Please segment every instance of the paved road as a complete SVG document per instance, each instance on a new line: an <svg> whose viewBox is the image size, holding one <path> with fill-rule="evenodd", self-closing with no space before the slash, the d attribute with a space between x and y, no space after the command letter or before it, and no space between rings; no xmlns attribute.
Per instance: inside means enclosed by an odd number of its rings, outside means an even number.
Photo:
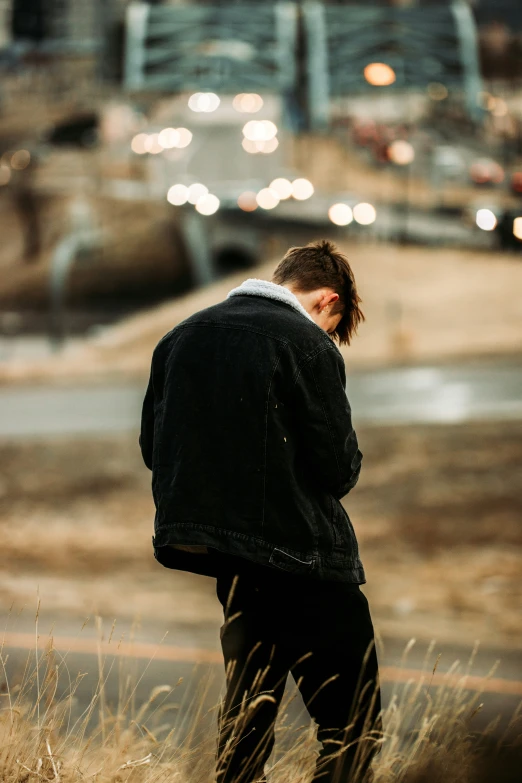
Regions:
<svg viewBox="0 0 522 783"><path fill-rule="evenodd" d="M199 626L172 623L168 627L142 626L135 635L132 654L127 644L130 634L130 624L119 622L111 637L111 621L106 618L100 652L105 661L102 671L107 678L105 696L110 707L117 705L122 673L134 672L137 683L135 701L138 709L157 685L175 685L181 676L185 681L166 701L179 704L179 729L175 735L180 743L195 720L200 721L200 728L211 725L215 718L215 713L206 714L218 701L223 682L223 666L219 644L219 621ZM427 642L416 642L404 658L404 652L408 639L384 639L383 651L379 653L383 691L383 705L387 705L395 692L401 693L405 682L418 680L424 670L424 684L416 701L424 706L428 683L432 697L440 686L447 684L446 675L456 661L460 661L457 673L464 675L472 649L438 642L429 653ZM68 618L41 615L38 628L40 657L45 647L52 626L54 648L58 651L59 679L58 694L64 695L78 672L84 672L84 676L77 690L73 713L78 716L89 704L98 683L98 635L92 619L81 632L81 619L74 623ZM466 683L466 700L477 695L477 704L481 702L485 705L472 723L475 730L483 728L497 715L501 715L501 727L505 727L522 696L522 652L479 648ZM34 617L28 617L3 622L4 660L8 652L7 675L11 685L30 657L28 674L34 669L35 632ZM289 721L297 727L307 721L303 704L299 696L289 710ZM198 719L196 712L201 698L198 691L208 679L209 685L203 696L205 708ZM498 668L488 682L483 679L499 659ZM431 670L441 654L434 678ZM290 677L287 696L293 691L293 683Z"/></svg>
<svg viewBox="0 0 522 783"><path fill-rule="evenodd" d="M356 423L374 424L397 423L448 423L487 419L522 419L522 364L505 362L479 364L401 368L352 373L348 381L348 392ZM136 385L102 387L0 387L0 437L15 438L68 434L88 434L131 431L138 428L144 388Z"/></svg>

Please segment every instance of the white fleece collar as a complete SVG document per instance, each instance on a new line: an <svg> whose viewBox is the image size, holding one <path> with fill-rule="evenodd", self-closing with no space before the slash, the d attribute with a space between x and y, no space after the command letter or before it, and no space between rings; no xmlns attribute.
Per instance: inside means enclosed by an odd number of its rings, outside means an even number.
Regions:
<svg viewBox="0 0 522 783"><path fill-rule="evenodd" d="M249 278L239 286L233 289L227 294L227 298L232 296L245 295L261 296L281 301L291 306L315 324L315 322L309 313L306 311L297 298L289 289L273 282L255 278Z"/></svg>

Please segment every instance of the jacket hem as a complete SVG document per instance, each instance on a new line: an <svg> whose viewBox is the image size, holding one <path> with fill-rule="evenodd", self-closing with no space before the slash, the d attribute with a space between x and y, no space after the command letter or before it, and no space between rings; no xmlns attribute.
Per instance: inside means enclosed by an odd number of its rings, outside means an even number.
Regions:
<svg viewBox="0 0 522 783"><path fill-rule="evenodd" d="M204 570L203 559L205 554L198 554L183 560L178 556L174 556L173 544L186 546L203 545L224 554L241 557L254 563L319 580L365 584L366 580L363 566L360 560L342 552L326 555L317 551L307 552L298 551L266 541L260 538L221 528L191 522L157 526L155 534L152 538L154 556L158 562L168 568L187 570L214 576L212 572Z"/></svg>

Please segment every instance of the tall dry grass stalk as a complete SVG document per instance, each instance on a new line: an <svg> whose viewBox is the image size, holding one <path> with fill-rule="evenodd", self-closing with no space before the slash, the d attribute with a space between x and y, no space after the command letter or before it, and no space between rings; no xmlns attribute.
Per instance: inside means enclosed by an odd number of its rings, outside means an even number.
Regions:
<svg viewBox="0 0 522 783"><path fill-rule="evenodd" d="M210 783L214 778L217 705L208 709L210 678L195 670L199 686L189 702L183 696L183 682L156 685L143 705L135 706L136 689L152 662L152 658L138 675L133 656L103 656L99 647L97 681L94 692L84 709L79 711L77 693L86 672L71 678L67 655L55 650L52 635L43 651L37 646L12 684L8 675L10 653L2 646L0 650L1 685L0 692L0 780L4 783L127 783ZM431 681L439 663L429 664L434 645L427 650L422 678L395 685L383 714L384 736L373 767L374 783L486 783L516 783L520 780L522 739L520 706L501 734L496 720L478 734L473 730L473 719L481 708L481 693L466 691L466 677L471 671L476 648L456 684L457 661L447 674L447 684L434 686ZM312 724L291 722L289 715L291 696L282 705L276 731L276 749L267 778L274 783L309 783L318 748ZM112 706L106 694L107 678L118 661L118 703ZM59 683L67 679L65 693L59 694ZM39 602L34 630L38 639ZM102 633L101 620L97 619L98 633ZM172 697L182 701L173 704ZM375 742L370 732L368 741Z"/></svg>

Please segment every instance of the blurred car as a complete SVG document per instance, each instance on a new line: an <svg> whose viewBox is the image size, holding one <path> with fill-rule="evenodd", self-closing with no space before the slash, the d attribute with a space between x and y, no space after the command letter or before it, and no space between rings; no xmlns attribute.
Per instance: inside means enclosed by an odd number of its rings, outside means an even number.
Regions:
<svg viewBox="0 0 522 783"><path fill-rule="evenodd" d="M501 165L491 158L479 158L472 163L469 169L469 176L472 183L481 186L492 186L500 184L505 180L505 173Z"/></svg>
<svg viewBox="0 0 522 783"><path fill-rule="evenodd" d="M511 191L517 195L522 196L522 170L519 170L512 173L510 181L510 187Z"/></svg>
<svg viewBox="0 0 522 783"><path fill-rule="evenodd" d="M496 233L500 249L508 251L522 252L522 209L505 209L499 217Z"/></svg>
<svg viewBox="0 0 522 783"><path fill-rule="evenodd" d="M460 150L450 145L437 145L433 150L432 164L434 168L443 173L443 178L452 180L457 179L462 175L466 167L464 156Z"/></svg>
<svg viewBox="0 0 522 783"><path fill-rule="evenodd" d="M56 146L70 146L84 148L90 148L96 145L99 140L99 127L100 119L98 114L94 112L90 112L82 114L74 115L57 124L48 131L45 139L48 144Z"/></svg>

